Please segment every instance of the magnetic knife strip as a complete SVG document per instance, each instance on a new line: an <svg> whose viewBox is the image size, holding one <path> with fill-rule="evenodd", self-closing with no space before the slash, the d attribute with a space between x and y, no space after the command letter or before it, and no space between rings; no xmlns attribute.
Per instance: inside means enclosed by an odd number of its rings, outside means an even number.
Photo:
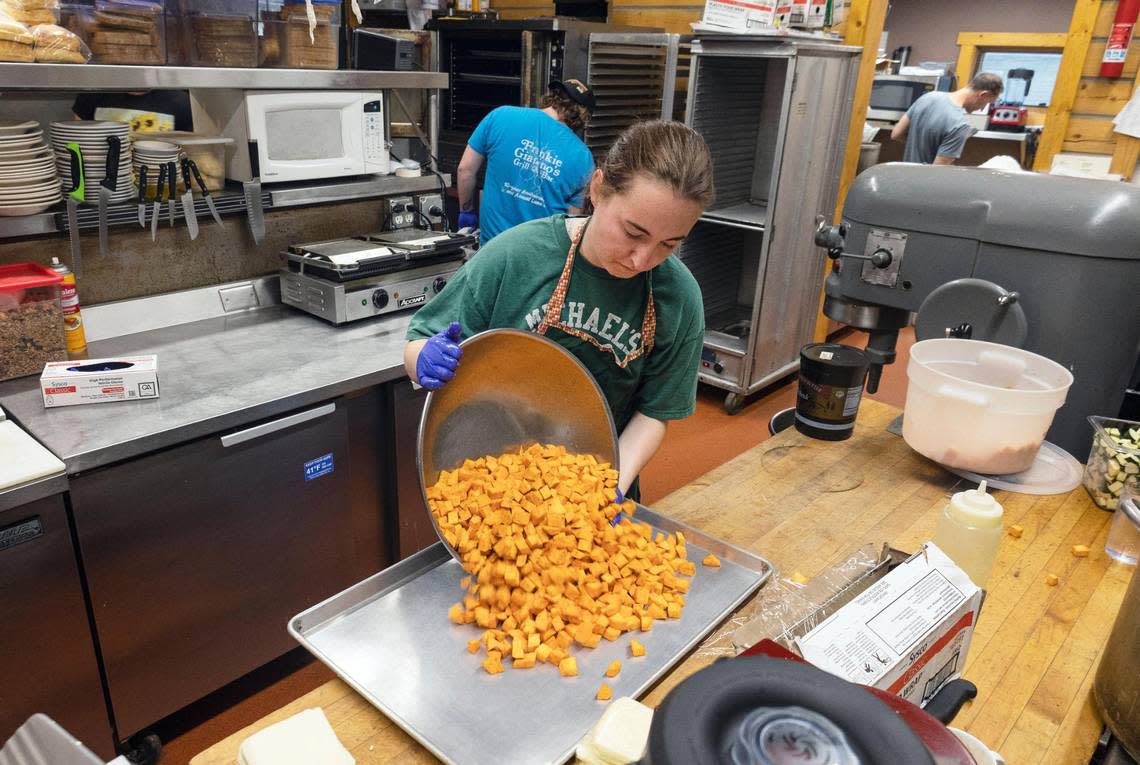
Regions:
<svg viewBox="0 0 1140 765"><path fill-rule="evenodd" d="M219 215L236 214L247 214L247 209L244 194L240 192L213 192L212 197ZM132 224L138 228L138 200L133 201L110 205L107 209L107 221L109 226ZM83 203L78 208L78 227L80 231L98 229L98 212L97 205ZM212 223L210 212L205 200L199 195L195 195L195 214L200 226ZM66 212L57 212L55 216L55 222L58 232L69 232ZM160 211L159 225L169 227L169 214L167 200L163 199ZM184 220L180 198L175 197L175 223ZM272 207L270 193L263 190L262 197L262 206L266 211ZM153 205L153 199L146 200L147 229L149 228Z"/></svg>

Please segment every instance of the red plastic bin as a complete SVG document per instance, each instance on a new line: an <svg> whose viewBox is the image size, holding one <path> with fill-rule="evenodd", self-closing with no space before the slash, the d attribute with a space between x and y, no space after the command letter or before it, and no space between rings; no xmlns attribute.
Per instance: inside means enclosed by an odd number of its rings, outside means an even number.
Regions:
<svg viewBox="0 0 1140 765"><path fill-rule="evenodd" d="M40 373L46 362L67 359L62 308L60 302L60 294L63 277L44 266L32 263L19 263L0 266L0 381Z"/></svg>

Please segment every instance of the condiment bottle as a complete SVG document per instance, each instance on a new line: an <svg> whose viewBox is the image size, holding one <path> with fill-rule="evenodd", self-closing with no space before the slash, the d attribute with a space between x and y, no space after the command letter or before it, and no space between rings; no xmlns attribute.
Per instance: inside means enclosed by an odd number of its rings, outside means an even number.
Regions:
<svg viewBox="0 0 1140 765"><path fill-rule="evenodd" d="M986 493L986 481L982 481L978 488L959 492L953 495L941 514L934 540L935 544L953 560L971 579L979 587L984 588L991 572L997 549L1003 533L1003 508L992 496Z"/></svg>
<svg viewBox="0 0 1140 765"><path fill-rule="evenodd" d="M86 342L77 290L77 283L74 273L56 257L52 257L51 269L63 277L63 282L61 286L61 306L64 319L66 348L68 355L73 357L82 354L86 351Z"/></svg>

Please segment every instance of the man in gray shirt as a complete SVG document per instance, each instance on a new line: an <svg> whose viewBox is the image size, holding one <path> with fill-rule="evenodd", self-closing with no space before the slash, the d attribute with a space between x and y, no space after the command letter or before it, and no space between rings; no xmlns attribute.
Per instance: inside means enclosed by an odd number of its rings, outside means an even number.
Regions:
<svg viewBox="0 0 1140 765"><path fill-rule="evenodd" d="M918 98L892 130L892 139L905 143L903 162L943 165L953 164L961 155L965 144L974 131L967 122L966 114L982 108L995 101L1003 89L1001 76L991 73L978 73L967 86L950 93L930 92Z"/></svg>

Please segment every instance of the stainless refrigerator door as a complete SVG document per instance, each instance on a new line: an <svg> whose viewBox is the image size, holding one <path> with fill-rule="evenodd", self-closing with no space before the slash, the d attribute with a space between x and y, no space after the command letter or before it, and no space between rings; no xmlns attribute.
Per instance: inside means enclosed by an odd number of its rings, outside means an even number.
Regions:
<svg viewBox="0 0 1140 765"><path fill-rule="evenodd" d="M63 495L58 494L0 511L0 691L0 741L5 740L36 711L49 715L90 749L109 761L114 755L114 738L107 712Z"/></svg>
<svg viewBox="0 0 1140 765"><path fill-rule="evenodd" d="M350 501L347 408L340 400L77 476L72 482L73 505L118 734L125 738L295 647L285 628L291 615L343 589L358 579Z"/></svg>
<svg viewBox="0 0 1140 765"><path fill-rule="evenodd" d="M395 496L397 509L398 531L397 555L401 560L439 541L438 537L424 502L420 484L420 474L416 464L417 434L427 394L425 389L414 389L410 381L402 380L392 384L394 443Z"/></svg>

